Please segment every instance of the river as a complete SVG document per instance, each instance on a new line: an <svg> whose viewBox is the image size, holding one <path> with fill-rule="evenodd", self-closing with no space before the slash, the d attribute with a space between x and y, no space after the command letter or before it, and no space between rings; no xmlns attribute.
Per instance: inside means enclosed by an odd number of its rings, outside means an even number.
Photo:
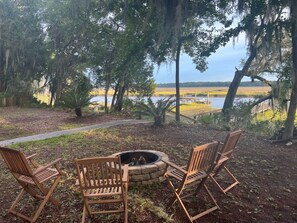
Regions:
<svg viewBox="0 0 297 223"><path fill-rule="evenodd" d="M209 101L211 102L211 107L215 109L220 109L222 108L224 103L225 97L209 97ZM104 102L104 96L96 96L91 99L91 102ZM241 98L236 98L235 101L239 101L246 102L252 100L253 100L253 98L243 97L239 97ZM153 101L154 102L155 102L160 99L161 99L165 98L161 96L153 96L151 97ZM195 97L199 100L207 100L207 98L205 97L199 96L201 97ZM108 102L111 103L112 97L113 96L108 96ZM132 99L136 99L136 97L135 96L131 96L128 98Z"/></svg>

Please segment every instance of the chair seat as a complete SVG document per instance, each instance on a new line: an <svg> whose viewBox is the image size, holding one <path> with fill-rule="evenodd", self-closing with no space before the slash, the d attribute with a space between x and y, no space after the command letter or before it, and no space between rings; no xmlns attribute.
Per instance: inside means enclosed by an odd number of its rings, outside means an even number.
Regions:
<svg viewBox="0 0 297 223"><path fill-rule="evenodd" d="M89 197L107 196L120 195L122 194L122 188L120 187L108 187L104 188L97 188L84 190L84 196Z"/></svg>
<svg viewBox="0 0 297 223"><path fill-rule="evenodd" d="M189 175L186 181L188 183L186 184L191 184L193 182L197 181L197 180L205 178L207 175L208 174L204 171L200 171L192 175ZM182 181L184 176L184 173L176 169L172 170L167 173L167 175L176 179L180 181Z"/></svg>
<svg viewBox="0 0 297 223"><path fill-rule="evenodd" d="M56 169L48 168L36 174L37 181L41 183L47 180L59 175L59 173ZM35 182L31 179L33 178L23 175L18 178L19 180L30 184L35 185Z"/></svg>

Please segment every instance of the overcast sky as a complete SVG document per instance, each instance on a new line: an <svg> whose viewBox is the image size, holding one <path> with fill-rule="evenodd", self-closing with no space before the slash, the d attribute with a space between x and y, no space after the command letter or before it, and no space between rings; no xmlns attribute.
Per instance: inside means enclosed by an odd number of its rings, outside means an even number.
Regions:
<svg viewBox="0 0 297 223"><path fill-rule="evenodd" d="M181 56L180 63L180 83L187 82L201 82L224 81L232 81L235 71L235 67L239 68L241 60L246 58L246 45L244 36L243 35L237 40L235 40L234 46L232 40L224 47L219 48L216 53L212 54L208 59L208 69L202 73L195 69L195 65L192 60L188 55L184 54ZM158 71L157 67L154 71L154 76L156 83L175 83L175 63L170 64L162 64ZM244 81L250 80L249 78L245 78Z"/></svg>

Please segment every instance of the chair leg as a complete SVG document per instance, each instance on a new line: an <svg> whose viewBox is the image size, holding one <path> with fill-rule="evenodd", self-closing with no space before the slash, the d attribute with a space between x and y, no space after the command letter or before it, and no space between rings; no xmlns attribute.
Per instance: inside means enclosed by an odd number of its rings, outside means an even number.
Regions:
<svg viewBox="0 0 297 223"><path fill-rule="evenodd" d="M211 199L214 204L217 208L215 209L220 209L220 208L213 196L206 185L202 185L204 186L204 188Z"/></svg>
<svg viewBox="0 0 297 223"><path fill-rule="evenodd" d="M125 185L125 195L123 196L124 202L124 211L125 223L128 223L128 185Z"/></svg>
<svg viewBox="0 0 297 223"><path fill-rule="evenodd" d="M26 191L24 190L26 189L22 189L20 193L15 200L9 210L9 212L28 221L31 222L32 218L29 217L24 215L21 213L16 211L15 208L18 203L19 203Z"/></svg>
<svg viewBox="0 0 297 223"><path fill-rule="evenodd" d="M33 217L32 221L30 222L35 222L40 214L46 203L48 201L54 190L58 184L61 177L62 176L58 176L54 182L51 187L48 191L44 199L39 206Z"/></svg>
<svg viewBox="0 0 297 223"><path fill-rule="evenodd" d="M211 212L216 210L220 208L219 207L216 201L213 196L209 190L206 185L203 185L203 187L207 193L207 194L210 198L211 199L213 204L214 204L214 206L196 215L191 217L191 220L194 221L209 213L211 213Z"/></svg>
<svg viewBox="0 0 297 223"><path fill-rule="evenodd" d="M171 181L168 178L168 182L174 192L175 197L171 200L178 201L180 205L185 213L189 221L190 222L192 223L197 219L215 210L219 209L219 207L216 201L211 193L205 184L204 185L205 180L202 181L195 192L191 194L197 194L200 190L200 189L204 188L207 194L210 198L214 206L194 216L191 216L185 206L184 202L182 201L182 197L180 197L182 190L178 191L175 188ZM187 197L189 196L185 196L183 198Z"/></svg>
<svg viewBox="0 0 297 223"><path fill-rule="evenodd" d="M125 219L125 223L128 223L128 209L127 204L128 206L127 201L127 197L125 197L125 200L124 207L125 205L124 209L125 209L124 214L125 216L124 215Z"/></svg>
<svg viewBox="0 0 297 223"><path fill-rule="evenodd" d="M40 190L44 195L48 194L50 189L44 187L44 186L40 184L38 185L37 185ZM48 199L52 204L56 206L60 206L60 202L52 196L51 195ZM57 184L58 183L61 177L62 176L58 176L55 181L57 180ZM46 197L41 198L43 199Z"/></svg>
<svg viewBox="0 0 297 223"><path fill-rule="evenodd" d="M26 220L33 223L34 222L36 221L42 210L44 206L49 199L60 180L60 176L58 176L54 182L49 190L47 190L47 194L46 195L43 199L41 203L33 216L34 217L29 217L23 214L16 211L15 208L23 196L25 192L26 192L34 197L41 198L40 196L37 196L35 192L34 192L29 188L24 187L14 202L9 210L9 212ZM44 188L42 187L41 189L39 186L39 189L43 192L44 192Z"/></svg>
<svg viewBox="0 0 297 223"><path fill-rule="evenodd" d="M235 177L228 169L228 168L224 166L223 168L229 176L233 179L233 183L231 183L228 187L224 188L221 186L215 178L215 175L210 175L211 182L212 180L220 190L222 192L225 194L232 188L238 184L239 184L239 182Z"/></svg>
<svg viewBox="0 0 297 223"><path fill-rule="evenodd" d="M179 194L175 192L174 191L176 199L179 203L184 211L188 219L191 223L193 223L192 217L191 217L186 208L183 202L179 196Z"/></svg>
<svg viewBox="0 0 297 223"><path fill-rule="evenodd" d="M25 191L23 188L13 203L9 210L9 212L14 211L15 207L21 199L23 196L25 192Z"/></svg>
<svg viewBox="0 0 297 223"><path fill-rule="evenodd" d="M180 190L179 188L179 191L175 189L174 185L173 184L169 179L167 176L166 179L168 183L171 187L175 194L176 192L179 196L180 195L183 189L183 186ZM176 196L173 196L168 203L167 208L171 207L177 200Z"/></svg>
<svg viewBox="0 0 297 223"><path fill-rule="evenodd" d="M224 166L224 168L229 175L234 181L234 183L232 184L224 190L225 193L235 186L235 185L239 184L239 182L235 177L229 170L228 168Z"/></svg>
<svg viewBox="0 0 297 223"><path fill-rule="evenodd" d="M83 208L82 221L82 223L85 223L86 211L86 206L84 203Z"/></svg>

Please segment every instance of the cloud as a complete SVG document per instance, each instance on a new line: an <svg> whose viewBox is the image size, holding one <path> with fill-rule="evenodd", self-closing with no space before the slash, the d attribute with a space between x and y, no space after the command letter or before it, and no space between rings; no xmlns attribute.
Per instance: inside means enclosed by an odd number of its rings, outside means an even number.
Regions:
<svg viewBox="0 0 297 223"><path fill-rule="evenodd" d="M227 43L225 47L219 48L216 53L215 53L208 58L208 70L202 73L195 69L195 65L190 57L186 54L182 54L180 60L180 82L190 82L213 81L231 81L233 78L235 70L235 67L240 67L240 61L246 57L246 48L245 39L244 35L240 35L233 45L232 40ZM175 83L175 64L174 62L169 65L161 65L159 69L155 69L154 74L155 79L157 83Z"/></svg>

